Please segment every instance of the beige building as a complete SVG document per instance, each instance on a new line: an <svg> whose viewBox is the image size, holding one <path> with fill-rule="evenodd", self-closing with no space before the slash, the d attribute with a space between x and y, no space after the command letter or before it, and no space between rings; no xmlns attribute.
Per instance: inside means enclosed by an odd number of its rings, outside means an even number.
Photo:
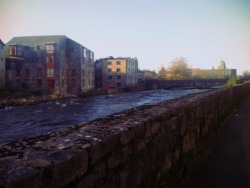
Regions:
<svg viewBox="0 0 250 188"><path fill-rule="evenodd" d="M204 70L200 69L191 69L192 73L192 76L196 78L203 78L207 79L207 78L211 79L216 78L228 78L235 77L237 76L237 72L236 69L230 69L226 68L226 65L224 60L221 60L219 63L218 67L216 70L214 67L211 69Z"/></svg>
<svg viewBox="0 0 250 188"><path fill-rule="evenodd" d="M1 40L0 38L0 89L4 88L5 86L5 71L6 73L5 69L6 71L5 66L6 66L5 63L5 45Z"/></svg>
<svg viewBox="0 0 250 188"><path fill-rule="evenodd" d="M105 58L97 60L96 60L95 64L96 72L95 80L96 78L96 87L105 89L110 87L115 88L123 88L133 86L137 84L138 80L137 76L138 68L138 62L137 58L123 57L116 57L118 58L108 57L110 58Z"/></svg>

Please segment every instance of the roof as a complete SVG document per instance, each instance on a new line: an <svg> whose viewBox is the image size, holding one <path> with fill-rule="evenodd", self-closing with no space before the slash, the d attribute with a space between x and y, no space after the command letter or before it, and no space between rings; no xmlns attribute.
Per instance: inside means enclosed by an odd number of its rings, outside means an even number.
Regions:
<svg viewBox="0 0 250 188"><path fill-rule="evenodd" d="M64 35L46 35L44 36L27 36L13 37L8 43L7 41L7 45L16 44L29 45L41 43L47 43L56 41L60 41L65 39L68 38Z"/></svg>
<svg viewBox="0 0 250 188"><path fill-rule="evenodd" d="M2 41L0 38L0 44L5 45Z"/></svg>
<svg viewBox="0 0 250 188"><path fill-rule="evenodd" d="M16 45L18 44L23 45L32 46L40 44L42 44L47 43L45 44L59 43L66 40L72 41L89 50L89 49L77 42L71 39L64 35L46 35L42 36L25 36L13 37L10 41L5 44L10 45Z"/></svg>

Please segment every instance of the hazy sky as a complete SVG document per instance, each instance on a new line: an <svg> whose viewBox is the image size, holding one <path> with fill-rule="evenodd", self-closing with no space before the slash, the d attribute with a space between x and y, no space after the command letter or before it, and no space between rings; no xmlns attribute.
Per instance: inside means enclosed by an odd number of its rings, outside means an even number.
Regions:
<svg viewBox="0 0 250 188"><path fill-rule="evenodd" d="M5 43L15 36L50 35L65 35L87 47L95 53L95 59L111 56L137 57L139 62L139 69L145 69L158 70L161 65L168 66L170 61L178 57L183 57L187 59L189 65L193 68L209 69L213 67L217 68L218 62L222 59L226 61L227 68L236 68L239 75L244 70L250 70L250 0L0 0L0 38Z"/></svg>

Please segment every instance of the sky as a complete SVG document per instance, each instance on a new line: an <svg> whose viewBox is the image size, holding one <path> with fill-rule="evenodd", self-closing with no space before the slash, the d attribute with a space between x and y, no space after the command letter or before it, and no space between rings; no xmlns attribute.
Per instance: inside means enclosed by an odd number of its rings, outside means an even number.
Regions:
<svg viewBox="0 0 250 188"><path fill-rule="evenodd" d="M217 68L221 58L225 61L227 68L232 68L237 69L238 76L245 70L250 70L250 0L0 0L0 38L5 44L12 38L16 36L55 35L65 35L81 44L91 50L95 53L95 59L104 58L110 56L116 57L120 56L125 57L137 57L140 69L146 69L158 71L161 66L167 67L173 59L182 57L186 59L191 68L210 69L213 67Z"/></svg>

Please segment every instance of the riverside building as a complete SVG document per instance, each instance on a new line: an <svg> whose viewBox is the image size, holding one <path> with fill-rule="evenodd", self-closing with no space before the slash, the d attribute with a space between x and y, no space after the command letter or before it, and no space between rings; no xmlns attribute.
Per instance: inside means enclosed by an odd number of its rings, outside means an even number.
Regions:
<svg viewBox="0 0 250 188"><path fill-rule="evenodd" d="M69 38L63 35L54 35L50 36L37 36L15 37L10 40L6 45L6 83L9 88L17 90L25 88L32 90L38 90L44 93L69 94L75 94L88 91L94 88L94 53L85 47Z"/></svg>
<svg viewBox="0 0 250 188"><path fill-rule="evenodd" d="M5 86L5 45L1 40L0 38L0 89L3 89Z"/></svg>
<svg viewBox="0 0 250 188"><path fill-rule="evenodd" d="M137 75L138 71L138 62L137 58L123 57L119 57L115 58L111 56L107 58L102 58L98 60L95 61L95 75L96 88L100 88L104 89L111 88L118 88L116 89L130 87L135 85L138 83L138 79Z"/></svg>

